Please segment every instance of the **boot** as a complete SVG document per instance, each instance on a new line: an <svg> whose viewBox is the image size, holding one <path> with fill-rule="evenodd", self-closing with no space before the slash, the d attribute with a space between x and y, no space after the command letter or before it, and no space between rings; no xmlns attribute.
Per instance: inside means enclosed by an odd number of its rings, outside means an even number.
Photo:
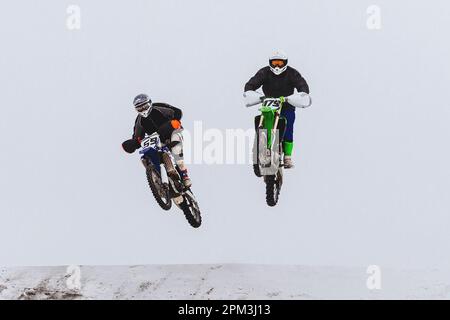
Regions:
<svg viewBox="0 0 450 320"><path fill-rule="evenodd" d="M190 188L192 186L192 182L189 176L188 177L188 173L187 169L184 169L186 170L180 171L182 180L184 185L186 188Z"/></svg>
<svg viewBox="0 0 450 320"><path fill-rule="evenodd" d="M284 167L285 169L289 169L294 168L294 164L292 160L292 157L290 156L285 156L284 159Z"/></svg>

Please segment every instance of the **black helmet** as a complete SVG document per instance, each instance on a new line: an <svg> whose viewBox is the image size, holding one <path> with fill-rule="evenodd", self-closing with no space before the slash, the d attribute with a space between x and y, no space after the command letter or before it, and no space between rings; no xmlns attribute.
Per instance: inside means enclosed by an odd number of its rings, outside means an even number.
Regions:
<svg viewBox="0 0 450 320"><path fill-rule="evenodd" d="M134 98L133 103L135 109L138 113L144 117L147 117L151 110L152 105L152 101L148 95L144 94L140 94Z"/></svg>

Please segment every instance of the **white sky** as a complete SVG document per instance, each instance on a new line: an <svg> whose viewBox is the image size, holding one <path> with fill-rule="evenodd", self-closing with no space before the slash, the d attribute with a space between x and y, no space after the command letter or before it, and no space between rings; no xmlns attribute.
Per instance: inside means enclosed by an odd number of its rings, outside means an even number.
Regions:
<svg viewBox="0 0 450 320"><path fill-rule="evenodd" d="M255 1L91 1L26 1L4 2L0 11L0 79L1 91L0 144L2 151L0 161L0 265L207 263L223 262L324 265L364 265L374 264L405 267L450 267L450 197L449 107L450 45L445 34L450 27L450 3L446 1L375 1L381 7L382 29L374 32L366 28L366 10L374 1ZM254 177L250 166L190 166L195 191L204 214L204 227L193 231L177 209L167 213L159 209L148 190L143 169L136 154L130 157L121 151L120 143L130 135L135 115L130 102L137 93L148 92L154 99L180 106L185 112L184 126L190 129L196 120L202 120L204 128L250 128L256 111L243 108L242 92L245 81L267 62L270 52L280 47L289 53L291 65L299 69L310 84L314 107L297 112L295 170L287 173L279 206L273 209L265 205L263 183ZM66 8L70 3L81 6L81 31L66 30Z"/></svg>

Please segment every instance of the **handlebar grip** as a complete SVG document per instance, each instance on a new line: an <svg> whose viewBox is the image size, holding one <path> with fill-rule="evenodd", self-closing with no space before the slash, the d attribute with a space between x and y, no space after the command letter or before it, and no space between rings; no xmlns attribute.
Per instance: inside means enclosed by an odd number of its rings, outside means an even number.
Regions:
<svg viewBox="0 0 450 320"><path fill-rule="evenodd" d="M262 101L261 102L257 102L252 104L246 104L246 107L249 108L260 104Z"/></svg>

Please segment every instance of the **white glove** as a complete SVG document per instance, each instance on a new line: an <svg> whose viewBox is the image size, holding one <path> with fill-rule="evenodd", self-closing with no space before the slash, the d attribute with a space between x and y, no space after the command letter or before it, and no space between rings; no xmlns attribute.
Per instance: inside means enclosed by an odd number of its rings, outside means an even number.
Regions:
<svg viewBox="0 0 450 320"><path fill-rule="evenodd" d="M250 107L258 104L262 102L261 99L261 98L265 96L255 91L248 91L244 93L244 99L245 105L246 107Z"/></svg>
<svg viewBox="0 0 450 320"><path fill-rule="evenodd" d="M304 92L299 92L301 93L295 93L292 95L286 98L287 102L293 106L297 108L306 108L311 106L312 102L310 95Z"/></svg>

